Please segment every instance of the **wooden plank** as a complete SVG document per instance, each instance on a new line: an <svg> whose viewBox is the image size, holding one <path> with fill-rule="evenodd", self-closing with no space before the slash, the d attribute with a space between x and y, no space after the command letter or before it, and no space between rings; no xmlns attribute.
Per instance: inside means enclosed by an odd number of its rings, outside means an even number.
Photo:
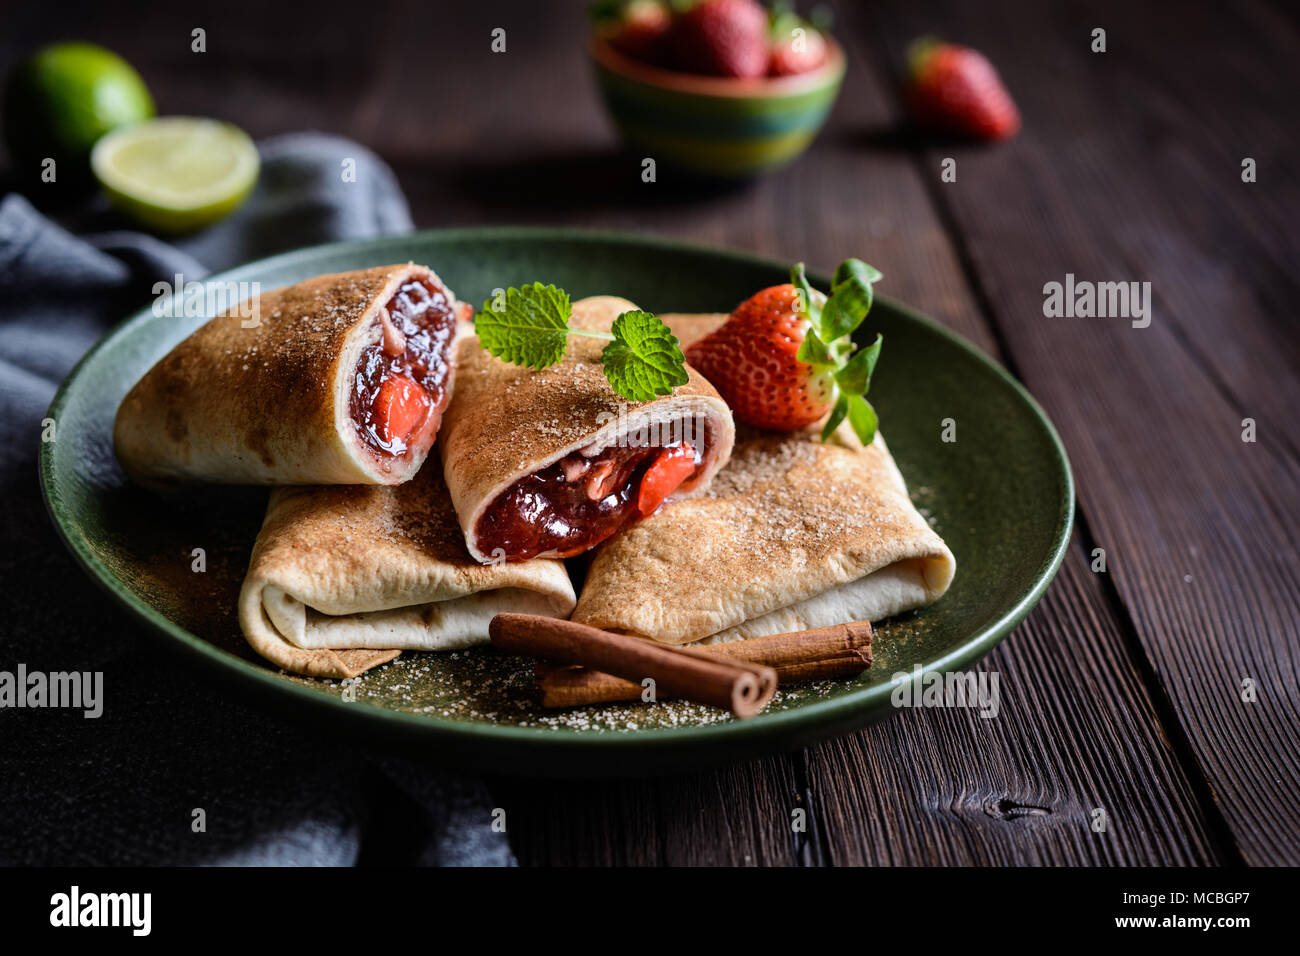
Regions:
<svg viewBox="0 0 1300 956"><path fill-rule="evenodd" d="M1246 863L1300 863L1300 715L1297 665L1300 577L1293 532L1300 491L1292 448L1296 341L1269 312L1293 292L1293 280L1277 265L1286 245L1269 243L1250 220L1264 208L1274 223L1294 223L1300 209L1275 162L1272 183L1240 184L1234 150L1213 141L1205 117L1233 118L1229 136L1282 148L1271 99L1252 100L1244 87L1214 107L1225 75L1227 64L1253 74L1250 89L1258 93L1266 76L1293 103L1297 74L1295 42L1260 29L1271 19L1180 4L1178 15L1149 16L1134 4L1107 5L1103 14L1071 17L1057 5L983 4L977 12L952 2L936 17L952 36L985 50L1003 71L1027 118L1019 140L996 150L959 152L959 182L942 190L988 293L1013 365L1053 416L1070 450L1089 531L1109 555L1110 582L1132 619L1142 655L1159 680L1158 706L1175 714L1174 744L1188 749ZM1156 292L1151 327L1137 330L1123 319L1046 319L1042 286L1069 273L1096 280L1150 280ZM893 53L932 23L905 3L882 5L875 27ZM1088 29L1092 22L1107 26L1114 56L1087 53ZM1261 422L1259 444L1241 442L1241 420L1250 415ZM1157 92L1152 100L1138 94L1137 60L1150 56L1141 73ZM1173 33L1178 57L1153 53ZM1258 700L1242 702L1242 681L1254 681ZM1222 179L1206 192L1214 166Z"/></svg>
<svg viewBox="0 0 1300 956"><path fill-rule="evenodd" d="M1038 610L978 668L998 673L1004 706L997 719L983 719L970 710L907 711L880 728L821 747L813 753L814 778L824 783L812 802L825 824L866 821L829 839L831 861L844 864L1077 865L1198 865L1230 858L1230 849L1215 845L1214 822L1206 819L1187 780L1162 737L1153 706L1096 577L1090 573L1077 541L1058 579ZM1106 823L1103 833L1092 828L1100 818Z"/></svg>
<svg viewBox="0 0 1300 956"><path fill-rule="evenodd" d="M792 810L806 804L798 774L798 758L782 755L718 770L642 780L560 781L493 779L493 793L506 810L511 843L522 865L623 865L712 866L791 865L808 861L813 850L808 834L798 834L791 828Z"/></svg>

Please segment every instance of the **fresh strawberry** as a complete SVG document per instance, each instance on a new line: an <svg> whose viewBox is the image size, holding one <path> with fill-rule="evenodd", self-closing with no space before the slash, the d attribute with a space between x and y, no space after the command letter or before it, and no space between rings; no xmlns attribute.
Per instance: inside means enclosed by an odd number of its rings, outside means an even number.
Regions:
<svg viewBox="0 0 1300 956"><path fill-rule="evenodd" d="M863 446L871 443L876 435L877 414L866 398L884 339L879 334L868 347L858 350L852 338L871 309L880 272L860 259L846 259L836 268L829 297L811 288L802 262L791 270L791 283L767 288L742 303L721 327L686 350L686 359L711 381L739 421L761 428L786 431L801 429L825 417L820 436L825 442L846 422Z"/></svg>
<svg viewBox="0 0 1300 956"><path fill-rule="evenodd" d="M423 421L431 405L428 392L415 381L404 375L393 375L383 381L375 397L372 418L377 433L384 443L404 442Z"/></svg>
<svg viewBox="0 0 1300 956"><path fill-rule="evenodd" d="M742 78L756 78L767 73L769 57L767 12L756 0L702 0L674 18L672 29L672 39L681 67L687 71L709 75Z"/></svg>
<svg viewBox="0 0 1300 956"><path fill-rule="evenodd" d="M610 44L624 54L642 62L653 64L662 64L666 58L671 19L668 7L659 0L633 0L621 10L618 21L609 38Z"/></svg>
<svg viewBox="0 0 1300 956"><path fill-rule="evenodd" d="M644 474L639 488L637 507L641 515L649 515L696 470L695 449L689 442L663 449Z"/></svg>
<svg viewBox="0 0 1300 956"><path fill-rule="evenodd" d="M794 430L813 423L825 415L834 399L832 374L826 369L818 369L795 359L809 323L797 310L797 290L791 283L766 288L741 304L723 326L689 348L685 358L717 388L737 419L757 427L778 430Z"/></svg>
<svg viewBox="0 0 1300 956"><path fill-rule="evenodd" d="M802 29L803 34L794 34L793 29L781 31L776 37L772 48L769 72L774 76L785 76L801 74L815 70L825 64L828 55L826 41L822 33L805 25L796 24L797 28Z"/></svg>
<svg viewBox="0 0 1300 956"><path fill-rule="evenodd" d="M1018 109L990 61L981 53L971 48L927 39L914 44L909 54L911 72L906 91L909 110L919 123L941 131L988 140L1001 140L1011 137L1019 130L1021 122Z"/></svg>

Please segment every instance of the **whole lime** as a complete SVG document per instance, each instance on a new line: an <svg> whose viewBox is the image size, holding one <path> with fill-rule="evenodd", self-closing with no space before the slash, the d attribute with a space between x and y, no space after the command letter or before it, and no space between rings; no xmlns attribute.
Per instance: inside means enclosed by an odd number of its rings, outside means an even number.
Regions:
<svg viewBox="0 0 1300 956"><path fill-rule="evenodd" d="M45 158L56 160L58 178L89 179L88 159L91 148L102 135L119 126L155 116L154 100L140 75L122 57L100 46L82 42L62 42L41 49L13 69L5 84L2 107L4 137L20 179L41 174Z"/></svg>

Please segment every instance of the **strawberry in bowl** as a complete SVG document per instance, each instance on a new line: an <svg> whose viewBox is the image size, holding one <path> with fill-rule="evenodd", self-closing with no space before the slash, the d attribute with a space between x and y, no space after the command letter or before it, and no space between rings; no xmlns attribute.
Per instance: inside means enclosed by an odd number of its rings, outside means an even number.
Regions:
<svg viewBox="0 0 1300 956"><path fill-rule="evenodd" d="M687 4L671 4L662 0L616 0L596 7L597 30L614 49L637 61L693 75L743 79L804 74L821 68L830 58L830 38L821 30L789 9L768 11L758 0L696 0Z"/></svg>
<svg viewBox="0 0 1300 956"><path fill-rule="evenodd" d="M686 4L646 0L615 1L599 6L590 51L602 97L624 140L646 157L697 173L724 178L746 177L790 163L806 148L821 127L839 91L845 68L844 52L828 34L790 12L772 15L756 0L700 0Z"/></svg>
<svg viewBox="0 0 1300 956"><path fill-rule="evenodd" d="M767 73L770 56L768 40L768 14L756 0L701 0L676 16L672 22L671 32L678 68L686 72L715 76L741 78L761 77Z"/></svg>
<svg viewBox="0 0 1300 956"><path fill-rule="evenodd" d="M664 64L669 60L671 18L668 6L658 0L633 0L617 9L614 22L607 32L608 43L621 53L636 60L650 64Z"/></svg>
<svg viewBox="0 0 1300 956"><path fill-rule="evenodd" d="M754 427L789 432L823 421L822 436L826 440L846 418L864 445L873 441L877 422L875 411L865 397L883 341L879 334L868 348L856 349L851 335L863 322L873 303L872 285L882 277L878 271L858 259L848 259L837 268L829 297L810 288L801 263L792 269L792 282L763 289L739 305L725 324L687 349L686 360L711 382L730 407L736 419Z"/></svg>

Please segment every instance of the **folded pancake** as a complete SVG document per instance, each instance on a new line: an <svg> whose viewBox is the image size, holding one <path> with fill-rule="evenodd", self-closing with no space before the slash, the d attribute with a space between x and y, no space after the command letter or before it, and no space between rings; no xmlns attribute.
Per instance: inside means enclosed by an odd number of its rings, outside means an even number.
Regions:
<svg viewBox="0 0 1300 956"><path fill-rule="evenodd" d="M701 497L673 503L604 544L595 554L572 619L603 628L638 634L669 644L730 641L862 620L874 621L934 601L946 592L956 567L950 550L912 505L903 480L881 436L865 449L846 424L825 444L814 427L794 434L742 429L728 464ZM662 316L685 346L715 328L726 316Z"/></svg>
<svg viewBox="0 0 1300 956"><path fill-rule="evenodd" d="M662 502L700 494L730 455L735 432L729 408L700 373L688 368L689 382L649 402L629 402L611 390L599 362L603 340L574 336L563 361L541 372L499 361L480 347L476 337L467 338L460 351L457 399L445 414L440 445L448 487L471 555L480 560L525 560L537 556L568 557L584 552L627 525L655 511ZM607 332L618 314L637 308L625 299L595 296L573 304L572 324L577 328Z"/></svg>
<svg viewBox="0 0 1300 956"><path fill-rule="evenodd" d="M349 678L397 656L402 649L449 650L488 643L488 623L498 612L516 612L566 618L576 602L572 586L562 562L543 559L511 564L482 565L469 557L439 470L431 466L401 486L280 487L273 490L239 599L239 620L246 639L258 653L283 669L312 677Z"/></svg>
<svg viewBox="0 0 1300 956"><path fill-rule="evenodd" d="M469 311L429 268L408 263L322 276L257 296L208 321L168 353L130 390L117 412L114 437L117 456L130 477L155 486L182 480L259 484L394 484L410 479L428 454L452 392L457 342L469 329Z"/></svg>

